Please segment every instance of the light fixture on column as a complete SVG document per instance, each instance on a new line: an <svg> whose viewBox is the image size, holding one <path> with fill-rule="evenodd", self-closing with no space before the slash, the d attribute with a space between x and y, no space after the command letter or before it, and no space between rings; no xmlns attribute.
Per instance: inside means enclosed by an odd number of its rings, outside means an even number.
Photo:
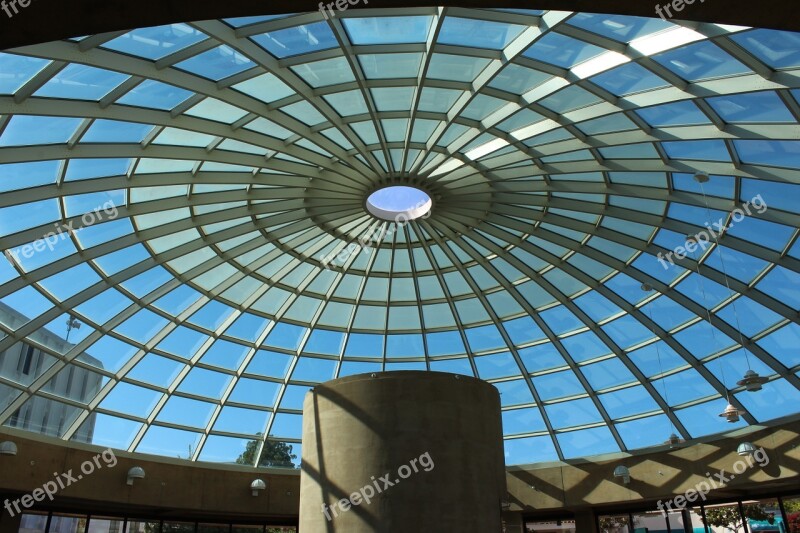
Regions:
<svg viewBox="0 0 800 533"><path fill-rule="evenodd" d="M11 441L4 441L0 443L0 455L16 456L18 451L17 445Z"/></svg>
<svg viewBox="0 0 800 533"><path fill-rule="evenodd" d="M252 491L252 496L258 496L260 491L266 490L266 484L264 480L257 478L252 481L250 485L251 493Z"/></svg>
<svg viewBox="0 0 800 533"><path fill-rule="evenodd" d="M721 417L726 418L729 423L737 423L740 419L740 415L745 414L745 412L738 409L730 403L726 407L724 411L717 416Z"/></svg>
<svg viewBox="0 0 800 533"><path fill-rule="evenodd" d="M613 474L615 478L621 478L624 485L630 484L631 480L630 472L628 468L623 465L618 465L614 470Z"/></svg>
<svg viewBox="0 0 800 533"><path fill-rule="evenodd" d="M145 476L145 472L143 468L138 466L133 466L135 467L130 468L127 474L127 482L126 480L127 485L133 485L135 479L143 479Z"/></svg>
<svg viewBox="0 0 800 533"><path fill-rule="evenodd" d="M752 456L756 451L755 446L751 443L746 441L739 444L737 448L737 454L740 456Z"/></svg>

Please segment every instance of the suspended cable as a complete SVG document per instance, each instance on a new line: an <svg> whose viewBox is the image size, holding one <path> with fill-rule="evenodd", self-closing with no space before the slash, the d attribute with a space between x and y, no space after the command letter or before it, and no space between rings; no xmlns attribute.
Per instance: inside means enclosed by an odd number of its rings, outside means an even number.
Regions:
<svg viewBox="0 0 800 533"><path fill-rule="evenodd" d="M733 311L741 348L745 358L747 370L742 380L738 381L737 385L745 387L747 391L752 392L761 390L762 384L767 382L768 378L760 377L751 367L750 360L744 337L742 331L741 324L736 305L737 295L731 288L718 236L715 232L709 231L714 241L715 249L719 258L725 284L727 288ZM709 175L702 173L696 173L694 177L695 181L699 184L703 198L707 217L710 225L711 217L710 209L707 196L705 191L704 184L709 181ZM698 264L698 274L699 272L699 262Z"/></svg>

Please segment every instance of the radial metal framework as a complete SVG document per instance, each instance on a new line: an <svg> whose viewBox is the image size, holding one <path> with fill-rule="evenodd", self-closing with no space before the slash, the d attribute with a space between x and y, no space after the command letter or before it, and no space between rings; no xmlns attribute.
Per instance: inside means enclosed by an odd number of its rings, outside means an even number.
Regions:
<svg viewBox="0 0 800 533"><path fill-rule="evenodd" d="M48 353L32 372L0 362L0 423L118 448L211 461L234 461L252 438L299 444L302 395L317 382L360 372L416 368L477 375L494 383L502 393L508 464L565 459L663 444L673 432L686 440L797 414L800 403L800 260L800 124L800 35L770 30L567 12L416 8L342 13L325 21L320 13L197 22L92 36L10 50L0 56L0 247L8 251L0 272L0 350L7 361L21 340ZM368 194L388 184L414 184L433 198L431 216L402 224L377 220L363 208ZM731 228L672 265L665 255L718 219ZM769 379L761 392L749 393L735 383L751 368ZM718 419L729 390L731 403L746 414L736 426ZM56 229L54 246L26 247ZM698 172L712 175L703 190L691 177Z"/></svg>

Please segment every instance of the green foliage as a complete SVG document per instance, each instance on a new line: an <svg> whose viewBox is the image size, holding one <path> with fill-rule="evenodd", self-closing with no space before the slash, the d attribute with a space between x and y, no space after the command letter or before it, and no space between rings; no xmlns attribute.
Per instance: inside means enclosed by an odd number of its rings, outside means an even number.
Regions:
<svg viewBox="0 0 800 533"><path fill-rule="evenodd" d="M257 466L264 467L279 467L294 468L293 462L298 457L293 453L293 445L286 443L267 440L262 449ZM255 463L256 454L260 444L260 439L256 439L248 442L245 451L234 461L238 464L251 465Z"/></svg>
<svg viewBox="0 0 800 533"><path fill-rule="evenodd" d="M705 521L707 525L721 527L734 532L738 532L743 530L744 524L737 505L730 506L706 508L705 513L706 517ZM748 504L743 506L745 517L752 520L774 522L774 515L766 511L763 505L759 504Z"/></svg>
<svg viewBox="0 0 800 533"><path fill-rule="evenodd" d="M784 508L787 514L794 513L800 513L800 498L796 499L791 499L793 500L784 499L783 504L784 504Z"/></svg>

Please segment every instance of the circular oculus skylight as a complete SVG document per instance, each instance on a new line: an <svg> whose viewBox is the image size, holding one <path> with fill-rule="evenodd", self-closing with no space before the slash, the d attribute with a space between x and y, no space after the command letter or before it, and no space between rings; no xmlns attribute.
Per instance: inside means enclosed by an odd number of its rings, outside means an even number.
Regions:
<svg viewBox="0 0 800 533"><path fill-rule="evenodd" d="M368 197L366 203L367 210L376 217L387 221L402 222L417 219L429 213L433 202L428 194L417 188L406 186L389 186L377 190Z"/></svg>

